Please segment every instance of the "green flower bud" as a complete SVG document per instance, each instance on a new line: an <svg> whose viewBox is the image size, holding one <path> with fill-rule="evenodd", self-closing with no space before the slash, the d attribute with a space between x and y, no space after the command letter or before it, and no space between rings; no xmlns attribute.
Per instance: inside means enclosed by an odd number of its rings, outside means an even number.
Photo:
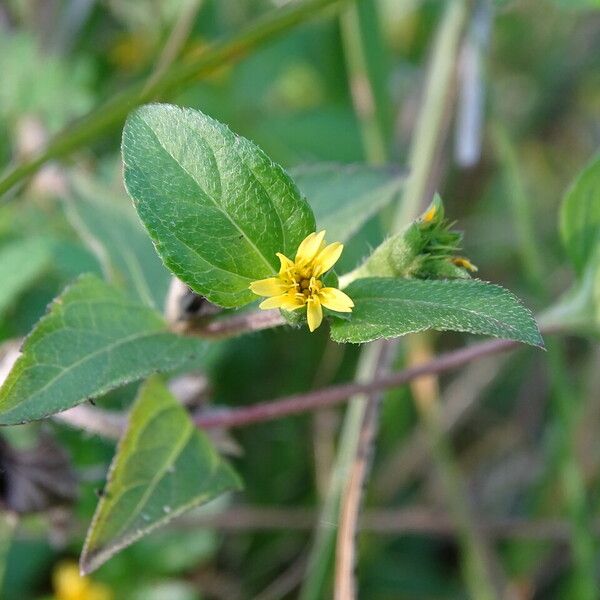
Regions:
<svg viewBox="0 0 600 600"><path fill-rule="evenodd" d="M453 223L445 219L444 208L441 199L437 194L428 208L423 214L400 233L384 241L356 270L342 278L342 285L346 285L354 279L366 277L440 278L468 278L470 271L477 271L467 258L456 256L463 236L458 232L452 230Z"/></svg>

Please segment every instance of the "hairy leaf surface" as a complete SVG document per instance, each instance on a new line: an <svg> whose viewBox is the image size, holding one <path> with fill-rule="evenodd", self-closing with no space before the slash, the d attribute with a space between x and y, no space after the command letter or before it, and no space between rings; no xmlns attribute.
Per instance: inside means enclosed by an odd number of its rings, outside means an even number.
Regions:
<svg viewBox="0 0 600 600"><path fill-rule="evenodd" d="M544 347L536 322L530 313L513 294L501 287L478 280L418 280L387 278L367 278L356 280L344 290L353 300L355 304L350 320L335 319L332 325L332 337L335 341L361 343L380 338L390 338L428 329L461 331L511 339L537 346Z"/></svg>
<svg viewBox="0 0 600 600"><path fill-rule="evenodd" d="M81 560L81 569L87 573L97 568L117 552L187 510L204 503L227 491L241 487L239 478L229 465L220 457L204 433L196 428L185 410L170 393L158 377L153 377L142 386L129 418L129 423L121 441L109 472L108 482L89 530Z"/></svg>
<svg viewBox="0 0 600 600"><path fill-rule="evenodd" d="M34 420L62 411L128 382L138 380L156 371L170 371L182 367L203 353L207 343L197 339L180 337L168 331L165 322L158 313L93 276L82 277L59 296L25 341L21 355L0 390L0 425L6 425Z"/></svg>

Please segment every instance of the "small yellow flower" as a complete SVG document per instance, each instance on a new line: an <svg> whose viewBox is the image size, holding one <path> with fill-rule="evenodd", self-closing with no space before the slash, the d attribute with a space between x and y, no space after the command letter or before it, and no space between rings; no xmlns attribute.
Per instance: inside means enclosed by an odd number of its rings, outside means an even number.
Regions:
<svg viewBox="0 0 600 600"><path fill-rule="evenodd" d="M56 567L53 573L53 585L56 600L112 600L113 596L111 590L105 585L100 583L94 582L88 578L80 575L78 566L72 562L63 562Z"/></svg>
<svg viewBox="0 0 600 600"><path fill-rule="evenodd" d="M299 245L294 262L281 253L277 253L281 266L278 276L252 282L250 288L256 295L269 297L260 304L260 309L280 308L291 311L307 306L307 320L310 331L314 331L321 324L323 317L322 306L338 312L351 312L354 303L344 292L332 287L324 287L320 279L338 260L343 250L343 244L335 242L326 246L324 241L325 231L310 234Z"/></svg>

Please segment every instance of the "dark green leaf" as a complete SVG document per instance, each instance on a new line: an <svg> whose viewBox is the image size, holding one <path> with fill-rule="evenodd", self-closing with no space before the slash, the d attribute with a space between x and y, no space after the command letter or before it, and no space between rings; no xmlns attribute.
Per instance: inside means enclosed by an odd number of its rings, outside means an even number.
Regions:
<svg viewBox="0 0 600 600"><path fill-rule="evenodd" d="M292 256L304 237L315 230L314 218L308 205L289 176L254 144L230 131L226 126L194 110L156 104L140 107L129 116L123 134L124 175L126 186L161 258L172 271L195 291L217 304L228 307L240 306L255 300L248 288L250 282L274 274L278 269L277 251Z"/></svg>
<svg viewBox="0 0 600 600"><path fill-rule="evenodd" d="M567 252L577 271L580 275L584 270L587 262L593 255L600 241L600 155L598 155L579 175L567 193L563 202L561 214L561 233Z"/></svg>
<svg viewBox="0 0 600 600"><path fill-rule="evenodd" d="M196 339L179 337L168 331L165 323L159 314L93 276L88 275L81 278L61 294L53 303L48 314L42 318L24 343L23 352L0 390L0 425L12 424L34 420L65 410L90 398L97 397L122 384L140 379L156 371L170 371L180 368L203 353L206 343Z"/></svg>
<svg viewBox="0 0 600 600"><path fill-rule="evenodd" d="M428 329L461 331L511 339L542 347L543 342L536 323L529 310L524 307L514 295L501 287L478 280L418 280L387 278L367 278L356 280L344 290L355 302L351 320L334 320L332 326L332 337L335 341L360 343L382 338L390 338Z"/></svg>
<svg viewBox="0 0 600 600"><path fill-rule="evenodd" d="M360 229L362 225L385 206L398 198L405 177L392 174L389 170L363 165L351 165L317 164L293 169L291 173L299 187L308 200L313 210L319 230L326 229L328 240L345 242Z"/></svg>
<svg viewBox="0 0 600 600"><path fill-rule="evenodd" d="M204 433L196 428L185 410L169 392L159 378L155 377L147 381L140 391L131 413L128 425L111 466L107 485L89 530L81 560L81 567L84 572L92 572L117 552L183 512L206 502L227 491L241 487L239 477L217 453Z"/></svg>

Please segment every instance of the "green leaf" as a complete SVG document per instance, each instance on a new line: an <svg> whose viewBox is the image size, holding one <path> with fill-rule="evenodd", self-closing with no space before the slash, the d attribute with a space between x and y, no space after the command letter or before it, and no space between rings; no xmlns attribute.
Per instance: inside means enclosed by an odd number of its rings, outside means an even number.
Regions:
<svg viewBox="0 0 600 600"><path fill-rule="evenodd" d="M219 456L204 433L196 428L186 411L169 392L157 376L147 381L141 389L130 416L129 422L110 469L105 493L99 503L87 536L80 563L83 572L88 573L96 569L117 552L187 510L204 503L227 491L242 487L239 478L229 465Z"/></svg>
<svg viewBox="0 0 600 600"><path fill-rule="evenodd" d="M14 424L38 419L62 411L128 382L138 380L156 371L171 371L182 367L203 353L206 343L198 339L180 337L168 331L165 323L159 314L93 276L82 277L59 296L52 304L48 314L41 319L24 343L22 353L0 390L0 425Z"/></svg>
<svg viewBox="0 0 600 600"><path fill-rule="evenodd" d="M82 178L73 179L73 187L76 199L65 201L64 206L68 218L84 244L95 254L103 269L105 275L112 283L134 292L141 301L150 306L159 309L163 308L170 281L170 275L158 257L150 240L128 199L124 197L122 203L113 198L114 192L102 188Z"/></svg>
<svg viewBox="0 0 600 600"><path fill-rule="evenodd" d="M256 299L248 287L250 282L273 275L278 269L277 251L292 256L302 239L316 229L313 214L290 177L254 144L230 131L227 127L197 111L167 105L153 104L139 108L129 116L123 132L124 177L127 189L164 263L196 292L224 307L238 307Z"/></svg>
<svg viewBox="0 0 600 600"><path fill-rule="evenodd" d="M328 240L345 242L360 230L362 225L389 203L397 200L403 185L405 178L388 170L365 165L316 164L292 169L290 173L314 210L318 230L326 229Z"/></svg>
<svg viewBox="0 0 600 600"><path fill-rule="evenodd" d="M355 302L351 320L333 320L331 336L335 341L360 343L382 338L390 338L428 329L461 331L488 335L515 340L541 347L543 342L536 323L529 310L524 307L514 295L501 287L478 280L419 280L388 278L367 278L356 280L344 290Z"/></svg>
<svg viewBox="0 0 600 600"><path fill-rule="evenodd" d="M582 274L585 269L587 261L592 257L600 240L600 155L597 155L583 170L576 179L566 194L562 205L561 216L561 233L566 250L578 274Z"/></svg>
<svg viewBox="0 0 600 600"><path fill-rule="evenodd" d="M48 266L51 258L51 245L47 239L29 239L15 241L0 248L0 314L32 283L37 279Z"/></svg>

